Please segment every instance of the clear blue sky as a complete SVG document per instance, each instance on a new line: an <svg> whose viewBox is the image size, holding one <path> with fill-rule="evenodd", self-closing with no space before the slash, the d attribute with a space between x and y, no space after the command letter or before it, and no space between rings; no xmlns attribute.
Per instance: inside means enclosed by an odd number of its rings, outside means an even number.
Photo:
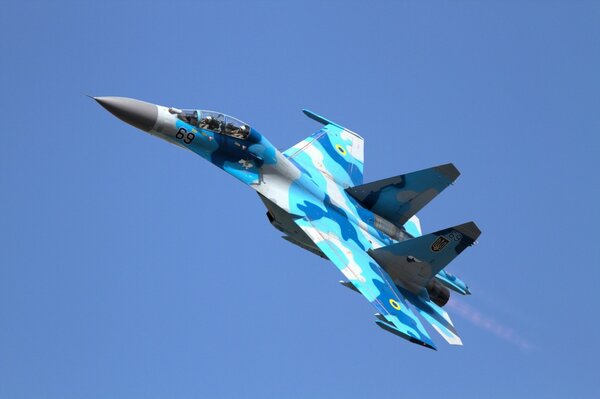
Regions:
<svg viewBox="0 0 600 399"><path fill-rule="evenodd" d="M598 229L600 130L600 3L582 1L336 2L103 2L96 4L5 2L0 13L0 101L2 118L0 156L0 398L322 398L397 397L456 398L600 398L598 289L600 284ZM432 332L441 349L437 352L421 349L375 327L371 305L336 282L342 277L333 265L280 239L255 193L195 155L148 136L118 121L81 93L132 97L170 106L216 109L248 121L280 148L289 147L320 128L299 111L307 107L360 133L366 139L366 182L452 161L463 176L419 214L426 233L474 219L484 231L479 242L448 267L468 282L474 295L456 299L448 306L466 346L450 347Z"/></svg>

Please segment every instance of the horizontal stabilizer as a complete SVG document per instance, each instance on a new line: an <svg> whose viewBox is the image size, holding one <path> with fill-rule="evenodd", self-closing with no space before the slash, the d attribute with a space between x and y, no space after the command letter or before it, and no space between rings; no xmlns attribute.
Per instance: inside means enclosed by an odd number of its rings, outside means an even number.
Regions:
<svg viewBox="0 0 600 399"><path fill-rule="evenodd" d="M444 285L450 289L462 295L471 295L469 288L466 283L456 276L455 276L444 270L442 270L436 275L436 279Z"/></svg>
<svg viewBox="0 0 600 399"><path fill-rule="evenodd" d="M393 329L394 333L412 342L427 346L434 345L430 337L419 318L413 313L407 302L385 273L364 250L356 240L346 240L341 237L338 222L327 217L321 217L314 220L306 218L299 218L294 221L311 239L320 250L332 261L345 277L377 310L382 316L390 329Z"/></svg>
<svg viewBox="0 0 600 399"><path fill-rule="evenodd" d="M435 330L451 345L462 345L462 341L457 332L447 312L429 299L427 294L424 289L421 295L416 295L398 286L399 289L409 302L416 308L418 312L426 321L430 323Z"/></svg>
<svg viewBox="0 0 600 399"><path fill-rule="evenodd" d="M450 184L461 174L451 162L443 165L377 181L345 189L348 193L368 209L399 227L401 227L414 215Z"/></svg>
<svg viewBox="0 0 600 399"><path fill-rule="evenodd" d="M415 293L421 292L421 288L426 287L430 280L443 269L457 256L477 239L481 232L474 222L470 222L419 237L369 251L370 255L383 267L394 281Z"/></svg>

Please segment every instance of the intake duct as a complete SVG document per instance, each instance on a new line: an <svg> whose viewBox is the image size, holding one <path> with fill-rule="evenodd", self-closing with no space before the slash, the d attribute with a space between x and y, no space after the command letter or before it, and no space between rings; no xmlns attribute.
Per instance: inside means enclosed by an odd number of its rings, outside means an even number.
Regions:
<svg viewBox="0 0 600 399"><path fill-rule="evenodd" d="M443 307L448 301L450 297L450 293L448 288L446 287L435 278L431 279L426 288L430 298L437 306Z"/></svg>

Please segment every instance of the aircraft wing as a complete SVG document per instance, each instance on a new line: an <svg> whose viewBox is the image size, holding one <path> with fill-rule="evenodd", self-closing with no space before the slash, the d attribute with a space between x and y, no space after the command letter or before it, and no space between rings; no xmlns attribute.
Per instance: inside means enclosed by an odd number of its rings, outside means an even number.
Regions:
<svg viewBox="0 0 600 399"><path fill-rule="evenodd" d="M345 239L339 223L329 217L324 216L314 220L305 217L296 219L295 222L330 260L334 263L359 292L369 300L378 311L376 323L382 328L414 343L434 349L436 349L430 337L419 320L410 309L407 301L397 289L389 277L365 251L358 242L352 239Z"/></svg>

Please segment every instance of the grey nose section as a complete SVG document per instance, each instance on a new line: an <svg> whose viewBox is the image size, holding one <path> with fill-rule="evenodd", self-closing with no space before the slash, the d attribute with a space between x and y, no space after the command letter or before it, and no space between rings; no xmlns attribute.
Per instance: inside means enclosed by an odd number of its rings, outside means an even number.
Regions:
<svg viewBox="0 0 600 399"><path fill-rule="evenodd" d="M154 104L129 98L121 97L94 97L94 99L103 107L115 116L125 122L146 132L152 130L156 123L158 114L158 107Z"/></svg>

